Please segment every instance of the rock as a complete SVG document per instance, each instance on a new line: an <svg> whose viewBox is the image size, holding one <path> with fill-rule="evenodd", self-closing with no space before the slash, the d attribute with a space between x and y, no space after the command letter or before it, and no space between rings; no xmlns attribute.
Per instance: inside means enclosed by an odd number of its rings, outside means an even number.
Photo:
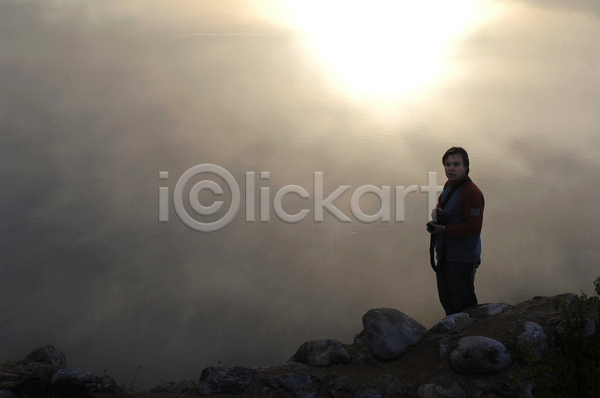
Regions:
<svg viewBox="0 0 600 398"><path fill-rule="evenodd" d="M501 313L512 306L508 304L504 303L491 303L487 304L483 304L465 311L471 318L480 319L484 319L490 316L496 315Z"/></svg>
<svg viewBox="0 0 600 398"><path fill-rule="evenodd" d="M351 355L342 343L336 340L327 339L323 340L317 340L306 342L299 347L292 359L293 361L307 364L312 366L325 367L331 366L338 363L347 364L351 362Z"/></svg>
<svg viewBox="0 0 600 398"><path fill-rule="evenodd" d="M317 392L313 386L313 376L306 374L285 374L276 376L269 377L264 380L268 386L276 389L278 388L282 388L293 393L298 398L314 398L317 396Z"/></svg>
<svg viewBox="0 0 600 398"><path fill-rule="evenodd" d="M549 346L547 342L547 338L542 327L536 323L532 322L525 322L523 326L524 326L524 331L517 337L517 341L516 345L519 350L522 350L528 342L530 343L534 356L541 357L549 352Z"/></svg>
<svg viewBox="0 0 600 398"><path fill-rule="evenodd" d="M84 370L78 369L61 369L54 374L51 380L51 384L55 384L63 382L76 383L83 385L95 386L96 382L96 378L91 373Z"/></svg>
<svg viewBox="0 0 600 398"><path fill-rule="evenodd" d="M374 386L364 386L366 387L362 387L354 393L353 397L356 398L385 398L386 393L382 388Z"/></svg>
<svg viewBox="0 0 600 398"><path fill-rule="evenodd" d="M0 398L17 398L17 394L16 396L12 391L6 390L0 390Z"/></svg>
<svg viewBox="0 0 600 398"><path fill-rule="evenodd" d="M472 322L469 315L466 313L458 313L447 316L434 325L431 331L435 333L457 333L461 331Z"/></svg>
<svg viewBox="0 0 600 398"><path fill-rule="evenodd" d="M34 396L40 391L44 391L48 388L50 380L57 371L57 368L48 364L39 362L27 362L24 360L19 362L10 362L3 364L3 368L0 374L0 389L5 390L11 390L19 395Z"/></svg>
<svg viewBox="0 0 600 398"><path fill-rule="evenodd" d="M23 359L27 362L33 362L44 363L55 367L61 369L66 369L66 358L64 354L56 349L53 345L48 344L48 345L38 348L32 351Z"/></svg>
<svg viewBox="0 0 600 398"><path fill-rule="evenodd" d="M439 344L439 357L442 358L449 352L450 348L450 347L449 343L447 339L440 339Z"/></svg>
<svg viewBox="0 0 600 398"><path fill-rule="evenodd" d="M447 388L431 383L425 384L420 386L417 391L418 398L467 398L466 392L460 387L456 381L454 381L451 387Z"/></svg>
<svg viewBox="0 0 600 398"><path fill-rule="evenodd" d="M463 374L486 373L494 373L506 369L511 363L512 357L504 345L497 341L492 339L480 336L468 336L460 339L458 347L450 353L450 363L453 369L458 372Z"/></svg>
<svg viewBox="0 0 600 398"><path fill-rule="evenodd" d="M427 329L421 324L407 315L395 309L389 308L370 309L363 317L363 334L373 356L379 359L388 360L396 358L406 351L409 347L415 345L427 336Z"/></svg>
<svg viewBox="0 0 600 398"><path fill-rule="evenodd" d="M85 395L95 389L96 389L96 377L89 372L79 369L60 369L52 377L50 381L51 389L56 392L60 393L61 395L72 396Z"/></svg>
<svg viewBox="0 0 600 398"><path fill-rule="evenodd" d="M117 388L117 384L113 377L110 376L106 374L104 374L98 377L97 378L97 390L104 392L109 391L113 391Z"/></svg>
<svg viewBox="0 0 600 398"><path fill-rule="evenodd" d="M586 322L582 335L584 336L582 337L588 337L593 335L595 331L595 324L593 320L587 319ZM557 334L562 335L565 333L565 325L564 321L559 324L559 325L556 330L557 330ZM575 335L579 335L581 334L577 332Z"/></svg>
<svg viewBox="0 0 600 398"><path fill-rule="evenodd" d="M253 369L240 366L232 366L230 367L209 367L203 370L199 382L199 393L202 395L208 395L221 393L232 394L241 394L244 390L251 382L255 372Z"/></svg>

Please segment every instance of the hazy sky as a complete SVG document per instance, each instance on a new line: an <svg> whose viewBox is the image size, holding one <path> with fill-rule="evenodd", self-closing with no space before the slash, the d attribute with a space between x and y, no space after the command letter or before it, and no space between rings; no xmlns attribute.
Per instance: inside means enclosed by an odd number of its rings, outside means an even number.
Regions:
<svg viewBox="0 0 600 398"><path fill-rule="evenodd" d="M349 344L361 329L361 316L372 307L397 307L430 328L443 315L428 257L427 194L416 192L406 196L404 222L395 222L394 187L426 186L428 172L437 172L438 185L445 183L440 157L449 146L462 145L471 155L471 176L485 194L482 264L475 279L479 301L516 303L537 296L591 290L600 259L598 198L600 155L600 6L591 1L557 2L540 1L372 2L368 6L338 1L39 1L0 1L0 254L0 338L0 359L19 360L36 347L50 343L66 354L68 366L111 375L128 386L140 365L136 385L147 389L163 381L199 378L202 368L218 365L271 365L285 362L304 341L331 337ZM203 163L224 167L240 186L242 205L234 220L211 234L194 231L182 224L171 205L177 180L185 171ZM360 223L350 210L351 195L362 185L391 186L391 223ZM309 215L300 223L283 223L270 205L270 222L260 222L260 190L269 187L271 196L286 185L302 186L311 198L286 195L283 207L290 215L309 208ZM343 224L326 211L322 223L314 223L314 172L323 172L325 197L344 184L351 187L334 203L352 222ZM255 223L245 223L245 172L255 172ZM169 223L158 223L158 187L169 187ZM376 214L380 201L369 193L359 201L362 211ZM219 220L226 212L232 197L220 178L209 177L223 187L224 209L208 220ZM199 201L207 207L216 199L203 190ZM186 185L185 198L194 182L210 176L204 175ZM169 172L169 180L158 180L159 172ZM269 172L269 179L259 180L260 172Z"/></svg>

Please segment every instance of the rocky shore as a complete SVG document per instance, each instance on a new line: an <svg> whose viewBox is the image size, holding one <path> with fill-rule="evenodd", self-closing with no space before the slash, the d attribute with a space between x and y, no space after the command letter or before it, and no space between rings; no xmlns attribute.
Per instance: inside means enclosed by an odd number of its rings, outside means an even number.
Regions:
<svg viewBox="0 0 600 398"><path fill-rule="evenodd" d="M470 397L483 398L531 396L531 384L527 376L528 363L523 358L522 349L526 345L541 359L547 358L561 331L561 312L554 307L556 300L561 299L568 304L579 300L575 294L564 294L554 297L537 297L516 305L498 303L481 305L441 320L429 330L399 310L388 308L371 309L363 317L363 328L350 345L331 339L309 341L301 345L287 363L269 367L210 367L200 371L197 380L182 380L165 383L146 391L133 391L118 385L110 375L94 375L84 370L68 368L65 356L52 345L36 348L21 361L3 363L0 367L0 398L23 397L177 397L186 396L296 398L389 398L393 397L446 398Z"/></svg>

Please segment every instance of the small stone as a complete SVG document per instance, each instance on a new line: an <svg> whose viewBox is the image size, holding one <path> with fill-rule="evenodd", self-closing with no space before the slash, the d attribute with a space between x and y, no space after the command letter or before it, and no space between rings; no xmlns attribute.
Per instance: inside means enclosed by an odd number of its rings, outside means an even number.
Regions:
<svg viewBox="0 0 600 398"><path fill-rule="evenodd" d="M547 342L547 338L542 327L538 324L533 322L524 322L524 331L517 337L517 341L516 345L519 350L523 349L527 343L531 344L534 356L541 357L546 354L550 350L549 346Z"/></svg>

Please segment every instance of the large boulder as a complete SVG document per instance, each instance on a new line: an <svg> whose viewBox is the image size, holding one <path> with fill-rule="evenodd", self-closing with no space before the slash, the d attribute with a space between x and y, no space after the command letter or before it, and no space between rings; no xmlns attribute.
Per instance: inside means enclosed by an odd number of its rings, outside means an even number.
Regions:
<svg viewBox="0 0 600 398"><path fill-rule="evenodd" d="M199 393L202 395L209 395L222 393L231 394L241 394L244 390L251 382L255 372L253 369L241 366L232 366L230 367L209 367L203 370L199 382Z"/></svg>
<svg viewBox="0 0 600 398"><path fill-rule="evenodd" d="M460 339L458 347L450 353L450 363L453 369L458 372L464 374L470 374L493 373L501 371L507 368L511 364L512 358L506 347L498 341L486 337L478 336L468 336Z"/></svg>
<svg viewBox="0 0 600 398"><path fill-rule="evenodd" d="M25 358L25 362L34 362L47 364L55 367L61 369L66 369L66 358L64 354L58 350L52 345L48 344L48 345L35 349L28 354Z"/></svg>
<svg viewBox="0 0 600 398"><path fill-rule="evenodd" d="M362 318L363 326L363 334L373 356L379 359L388 360L396 358L406 351L409 347L415 345L427 336L427 329L421 324L412 318L398 310L390 308L370 309Z"/></svg>
<svg viewBox="0 0 600 398"><path fill-rule="evenodd" d="M326 367L341 363L346 364L350 363L352 358L351 355L343 344L337 340L327 339L322 340L317 340L306 342L300 346L295 354L291 359L295 362L304 363L313 366Z"/></svg>

